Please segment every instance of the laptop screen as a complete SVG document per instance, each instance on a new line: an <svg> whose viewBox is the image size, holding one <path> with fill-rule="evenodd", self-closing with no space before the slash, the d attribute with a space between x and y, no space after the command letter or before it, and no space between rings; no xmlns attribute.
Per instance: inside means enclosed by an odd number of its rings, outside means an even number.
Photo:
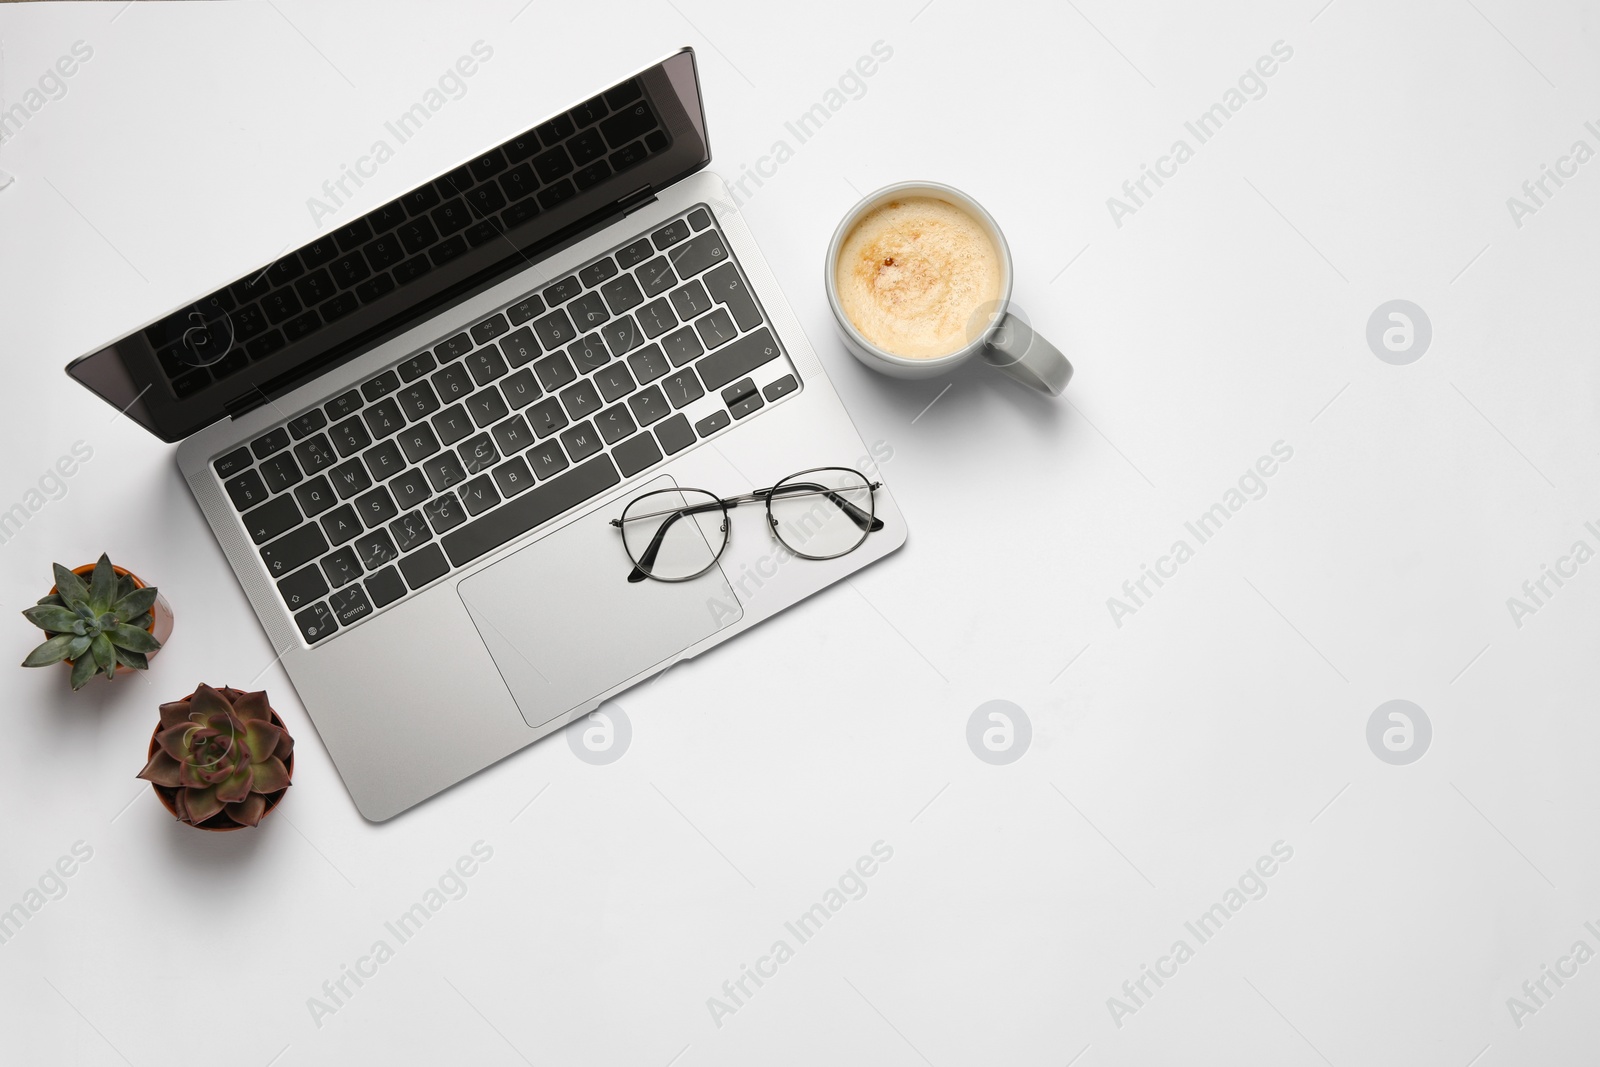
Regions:
<svg viewBox="0 0 1600 1067"><path fill-rule="evenodd" d="M246 411L361 353L617 216L643 198L703 167L710 159L693 51L684 50L360 217L331 208L322 236L68 365L68 374L165 441L180 440L227 415Z"/></svg>

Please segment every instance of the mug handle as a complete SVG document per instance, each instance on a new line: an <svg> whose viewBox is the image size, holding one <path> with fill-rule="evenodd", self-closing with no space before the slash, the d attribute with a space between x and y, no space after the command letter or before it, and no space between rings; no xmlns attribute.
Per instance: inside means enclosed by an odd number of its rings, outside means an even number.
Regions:
<svg viewBox="0 0 1600 1067"><path fill-rule="evenodd" d="M1059 349L1032 329L1025 321L1008 312L986 342L983 352L985 360L1010 377L1051 396L1060 396L1074 373L1071 363Z"/></svg>

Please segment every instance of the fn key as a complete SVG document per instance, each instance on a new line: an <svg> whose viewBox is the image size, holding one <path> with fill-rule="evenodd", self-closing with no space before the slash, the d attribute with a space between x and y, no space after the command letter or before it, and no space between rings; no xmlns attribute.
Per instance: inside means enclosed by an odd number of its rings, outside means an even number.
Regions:
<svg viewBox="0 0 1600 1067"><path fill-rule="evenodd" d="M325 602L320 602L294 615L296 622L304 638L308 643L313 644L332 634L337 628L333 613Z"/></svg>

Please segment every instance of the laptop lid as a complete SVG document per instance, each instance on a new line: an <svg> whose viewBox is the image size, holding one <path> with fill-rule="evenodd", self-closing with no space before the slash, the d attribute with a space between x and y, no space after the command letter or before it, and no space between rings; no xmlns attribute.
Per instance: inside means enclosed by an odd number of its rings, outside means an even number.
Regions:
<svg viewBox="0 0 1600 1067"><path fill-rule="evenodd" d="M322 236L68 365L69 375L164 441L177 442L219 419L251 410L323 373L623 214L710 162L710 152L693 50L689 47L356 219L332 208Z"/></svg>

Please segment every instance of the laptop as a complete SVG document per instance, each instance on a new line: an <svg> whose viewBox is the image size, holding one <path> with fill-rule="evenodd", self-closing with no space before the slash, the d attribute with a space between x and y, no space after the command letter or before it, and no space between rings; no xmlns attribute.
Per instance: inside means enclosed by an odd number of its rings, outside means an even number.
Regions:
<svg viewBox="0 0 1600 1067"><path fill-rule="evenodd" d="M813 467L855 467L882 480L722 180L713 173L694 52L686 48L362 216L328 219L329 233L68 365L69 375L176 449L183 476L363 816L381 822L586 715L620 692L730 638L900 547L907 528L886 486L874 492L872 530L850 554L813 561L781 550L755 507L728 511L727 547L712 568L689 581L640 581L614 521L640 493L696 487L720 497L744 494Z"/></svg>

